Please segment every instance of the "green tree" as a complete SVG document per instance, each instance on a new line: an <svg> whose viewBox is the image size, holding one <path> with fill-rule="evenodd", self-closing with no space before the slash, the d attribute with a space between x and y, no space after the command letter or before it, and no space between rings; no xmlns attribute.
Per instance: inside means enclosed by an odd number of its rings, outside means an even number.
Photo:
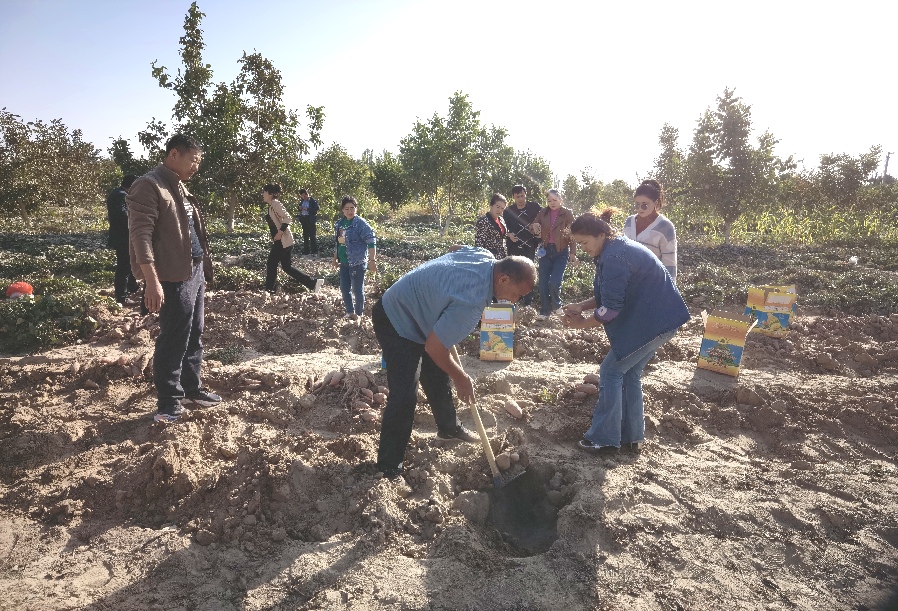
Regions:
<svg viewBox="0 0 898 611"><path fill-rule="evenodd" d="M119 167L123 175L142 175L151 169L156 164L146 158L139 158L135 157L127 140L120 136L114 140L108 150L111 159L115 165Z"/></svg>
<svg viewBox="0 0 898 611"><path fill-rule="evenodd" d="M42 206L68 207L74 212L74 206L96 202L113 180L111 163L101 158L99 150L84 140L80 129L69 130L58 118L47 123L39 120L25 123L18 116L3 108L0 112L0 208L3 212L19 214L26 222L32 213Z"/></svg>
<svg viewBox="0 0 898 611"><path fill-rule="evenodd" d="M773 150L777 140L767 131L758 138L758 145L754 148L749 141L752 127L750 108L728 87L717 99L717 108L705 110L698 122L688 156L686 172L691 198L697 212L715 216L722 221L725 244L730 244L732 226L750 206L766 206L777 197L780 176L791 167L791 158L785 163L774 156Z"/></svg>
<svg viewBox="0 0 898 611"><path fill-rule="evenodd" d="M528 150L523 152L516 151L513 157L508 181L500 192L510 195L512 186L521 185L527 189L528 199L543 204L545 203L545 192L553 186L553 174L549 162Z"/></svg>
<svg viewBox="0 0 898 611"><path fill-rule="evenodd" d="M322 208L322 214L336 217L339 213L339 203L344 195L353 195L360 204L371 196L370 184L371 178L371 173L367 164L350 156L344 148L338 144L334 143L329 147L319 152L312 163L312 173L318 194L317 199Z"/></svg>
<svg viewBox="0 0 898 611"><path fill-rule="evenodd" d="M661 153L654 161L653 176L663 187L668 205L675 205L680 197L688 193L688 186L686 180L686 155L679 146L679 131L669 124L665 123L659 136L659 143L661 147Z"/></svg>
<svg viewBox="0 0 898 611"><path fill-rule="evenodd" d="M856 157L846 154L835 154L821 155L819 167L816 173L822 191L827 198L838 205L847 207L856 203L859 192L863 187L872 183L875 173L879 166L882 149L878 146L873 146L869 151Z"/></svg>
<svg viewBox="0 0 898 611"><path fill-rule="evenodd" d="M410 190L406 182L405 173L398 158L388 151L384 151L379 157L370 156L367 162L371 171L371 188L373 192L380 201L388 204L392 210L397 210L410 198Z"/></svg>
<svg viewBox="0 0 898 611"><path fill-rule="evenodd" d="M460 210L473 211L481 206L491 190L499 190L506 184L514 153L505 143L506 132L503 128L481 125L478 111L474 110L467 95L457 91L450 99L449 113L443 118L436 113L427 121L416 121L413 131L401 141L399 158L408 179L408 184L414 196L427 202L435 219L442 225L442 235L446 234L454 217Z"/></svg>
<svg viewBox="0 0 898 611"><path fill-rule="evenodd" d="M173 79L165 66L152 65L152 75L161 87L172 90L177 95L172 114L175 129L197 138L203 144L203 163L191 186L192 190L211 201L214 207L220 203L224 206L228 229L232 231L235 217L254 213L258 209L259 189L265 182L285 180L296 167L296 160L309 153L310 145L319 146L324 117L323 107L307 106L307 138L301 137L299 113L284 106L283 99L284 90L281 74L271 62L258 53L244 53L238 61L241 69L233 82L213 84L212 66L203 62L203 32L200 27L204 15L195 2L190 7L184 20L184 35L179 39L182 68ZM152 160L159 158L166 131L164 125L154 118L138 136Z"/></svg>

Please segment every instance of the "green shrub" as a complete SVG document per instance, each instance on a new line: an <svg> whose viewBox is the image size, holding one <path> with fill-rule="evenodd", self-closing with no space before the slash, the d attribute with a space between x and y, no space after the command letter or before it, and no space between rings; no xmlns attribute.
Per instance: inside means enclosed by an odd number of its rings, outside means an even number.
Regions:
<svg viewBox="0 0 898 611"><path fill-rule="evenodd" d="M91 309L101 304L111 307L117 307L113 300L99 296L91 286L73 278L46 278L33 283L36 295L33 299L0 300L0 349L9 352L23 352L46 348L54 345L67 344L86 336L96 328L97 322L90 314Z"/></svg>
<svg viewBox="0 0 898 611"><path fill-rule="evenodd" d="M214 288L217 290L256 290L262 288L264 280L259 274L241 267L220 267L216 266L214 273Z"/></svg>

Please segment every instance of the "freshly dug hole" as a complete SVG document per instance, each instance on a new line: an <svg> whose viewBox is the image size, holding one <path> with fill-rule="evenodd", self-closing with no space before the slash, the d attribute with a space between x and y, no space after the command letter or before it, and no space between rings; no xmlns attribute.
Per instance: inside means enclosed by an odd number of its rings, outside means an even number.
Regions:
<svg viewBox="0 0 898 611"><path fill-rule="evenodd" d="M546 552L557 538L557 519L558 509L548 501L546 487L535 470L529 469L520 476L503 487L494 490L490 493L491 501L487 522L496 529L509 548L510 555L517 557L528 557Z"/></svg>

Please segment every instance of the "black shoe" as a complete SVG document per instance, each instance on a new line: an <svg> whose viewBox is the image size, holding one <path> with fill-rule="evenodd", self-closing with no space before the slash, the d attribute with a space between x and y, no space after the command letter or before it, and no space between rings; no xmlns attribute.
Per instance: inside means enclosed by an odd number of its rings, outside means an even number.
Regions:
<svg viewBox="0 0 898 611"><path fill-rule="evenodd" d="M480 435L461 425L459 425L454 431L448 431L438 430L437 436L442 439L457 439L469 442L476 442L480 441Z"/></svg>
<svg viewBox="0 0 898 611"><path fill-rule="evenodd" d="M182 399L181 403L185 405L194 404L203 407L210 407L221 403L222 399L219 395L210 392L206 389L202 388L197 391L190 393Z"/></svg>
<svg viewBox="0 0 898 611"><path fill-rule="evenodd" d="M590 453L602 456L613 456L618 452L618 448L614 446L603 446L595 444L585 439L581 439L578 443L578 447L583 450Z"/></svg>
<svg viewBox="0 0 898 611"><path fill-rule="evenodd" d="M171 408L164 412L159 410L154 416L154 422L172 423L180 418L180 417L185 416L191 411L177 404L175 407Z"/></svg>
<svg viewBox="0 0 898 611"><path fill-rule="evenodd" d="M394 480L403 474L404 468L401 462L400 465L396 467L383 467L379 466L375 467L383 474L384 479Z"/></svg>

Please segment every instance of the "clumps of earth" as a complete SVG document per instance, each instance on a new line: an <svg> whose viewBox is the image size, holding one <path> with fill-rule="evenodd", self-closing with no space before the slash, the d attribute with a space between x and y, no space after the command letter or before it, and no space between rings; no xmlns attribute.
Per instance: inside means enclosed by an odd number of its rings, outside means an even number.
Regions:
<svg viewBox="0 0 898 611"><path fill-rule="evenodd" d="M598 390L598 366L610 348L603 330L567 331L556 318L537 323L534 310L519 308L512 363L480 361L476 335L459 345L464 366L475 381L478 408L505 484L497 489L481 444L439 439L426 399L420 394L402 477L387 480L375 468L381 416L389 386L369 317L346 322L337 290L267 296L242 290L207 294L204 383L226 399L220 406L196 409L174 424L153 423L152 351L158 323L131 310L97 312L98 333L77 345L0 361L0 605L12 609L200 609L204 610L347 609L878 609L888 602L898 571L898 316L826 316L800 311L786 339L750 335L738 379L695 368L703 328L698 313L649 364L644 377L647 443L641 453L599 457L580 452L575 445L589 425ZM474 429L470 409L459 405L460 420Z"/></svg>

